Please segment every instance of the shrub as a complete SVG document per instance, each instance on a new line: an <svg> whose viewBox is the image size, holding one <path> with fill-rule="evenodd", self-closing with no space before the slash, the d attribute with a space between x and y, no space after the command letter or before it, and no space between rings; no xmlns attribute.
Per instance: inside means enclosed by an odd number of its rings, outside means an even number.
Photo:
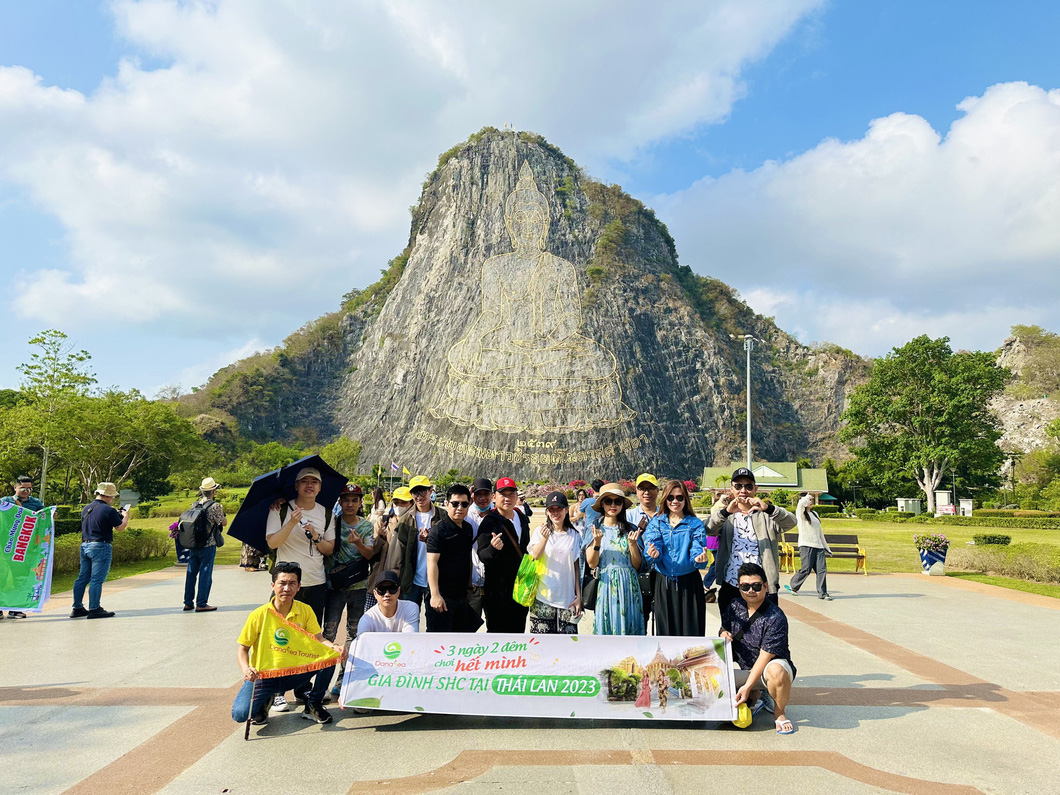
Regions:
<svg viewBox="0 0 1060 795"><path fill-rule="evenodd" d="M153 507L151 503L141 503L136 506L137 514L139 518L149 518L152 507Z"/></svg>
<svg viewBox="0 0 1060 795"><path fill-rule="evenodd" d="M823 517L827 515L834 515L839 513L839 508L835 505L817 505L812 508L819 516Z"/></svg>
<svg viewBox="0 0 1060 795"><path fill-rule="evenodd" d="M998 534L975 534L973 537L976 546L989 545L1008 546L1011 542L1011 536Z"/></svg>
<svg viewBox="0 0 1060 795"><path fill-rule="evenodd" d="M73 518L74 506L68 505L57 505L55 511L54 518L57 520L61 520Z"/></svg>
<svg viewBox="0 0 1060 795"><path fill-rule="evenodd" d="M915 547L919 550L940 553L945 553L949 546L948 538L944 534L938 533L931 533L929 534L914 534L913 538Z"/></svg>
<svg viewBox="0 0 1060 795"><path fill-rule="evenodd" d="M856 509L852 512L860 519L867 520L876 519L879 513L874 509L868 508Z"/></svg>
<svg viewBox="0 0 1060 795"><path fill-rule="evenodd" d="M54 524L55 532L57 538L63 536L77 534L78 539L80 538L81 524L80 518L55 520Z"/></svg>
<svg viewBox="0 0 1060 795"><path fill-rule="evenodd" d="M932 524L945 524L961 526L994 527L1006 527L1030 529L1060 529L1060 518L1042 517L1008 518L953 517L947 515L946 517L928 518L921 520L925 523Z"/></svg>
<svg viewBox="0 0 1060 795"><path fill-rule="evenodd" d="M895 511L882 512L871 518L876 521L895 523L903 523L911 521L915 519L915 515L911 512Z"/></svg>
<svg viewBox="0 0 1060 795"><path fill-rule="evenodd" d="M172 543L167 534L157 531L131 528L121 532L115 533L112 548L112 565L165 556L174 549ZM68 534L56 537L55 544L54 571L58 573L73 573L79 571L80 561L80 537Z"/></svg>
<svg viewBox="0 0 1060 795"><path fill-rule="evenodd" d="M948 568L974 571L1042 582L1060 583L1060 547L1049 544L1021 543L1008 546L991 545L956 548L948 556L947 562Z"/></svg>
<svg viewBox="0 0 1060 795"><path fill-rule="evenodd" d="M698 491L698 486L694 480L685 480L683 482L686 488L690 493Z"/></svg>

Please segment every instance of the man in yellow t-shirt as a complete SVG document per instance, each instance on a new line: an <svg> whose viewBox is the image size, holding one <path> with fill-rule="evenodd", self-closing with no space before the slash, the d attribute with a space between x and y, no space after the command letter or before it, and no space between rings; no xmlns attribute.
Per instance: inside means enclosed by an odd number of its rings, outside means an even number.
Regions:
<svg viewBox="0 0 1060 795"><path fill-rule="evenodd" d="M260 643L265 617L270 609L274 609L288 621L301 627L314 636L317 641L341 654L341 662L346 661L344 648L325 639L312 608L306 604L295 600L301 581L301 567L296 563L279 562L272 570L272 588L274 596L270 602L254 610L247 619L238 639L237 660L244 676L244 682L233 704L232 717L236 722L244 722L250 717L255 726L266 723L273 696L293 689L297 693L309 691L302 717L323 724L332 722L332 716L322 704L334 672L332 665L321 670L270 678L261 678L250 662L253 647Z"/></svg>

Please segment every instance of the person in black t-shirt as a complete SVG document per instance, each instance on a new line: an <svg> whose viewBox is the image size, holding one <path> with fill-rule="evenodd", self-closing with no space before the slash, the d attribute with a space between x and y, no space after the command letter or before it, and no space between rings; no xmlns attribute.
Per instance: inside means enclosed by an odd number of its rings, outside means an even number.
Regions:
<svg viewBox="0 0 1060 795"><path fill-rule="evenodd" d="M513 599L513 588L518 570L529 543L529 521L522 512L516 510L517 490L515 481L510 478L500 478L496 484L495 507L480 522L476 545L479 557L485 567L485 578L483 603L488 633L525 633L528 610Z"/></svg>
<svg viewBox="0 0 1060 795"><path fill-rule="evenodd" d="M429 599L425 611L428 632L474 632L482 622L469 608L467 599L472 569L471 553L474 535L473 526L465 520L471 501L469 488L460 484L454 484L447 491L446 516L430 528L426 542Z"/></svg>
<svg viewBox="0 0 1060 795"><path fill-rule="evenodd" d="M95 500L84 508L81 515L82 539L80 550L80 570L73 587L73 606L70 617L107 618L115 616L113 612L103 609L100 603L102 587L111 566L113 533L126 529L129 519L129 509L121 514L111 506L119 493L114 483L104 482L99 484L95 492ZM85 609L83 599L86 585L89 593L89 609Z"/></svg>
<svg viewBox="0 0 1060 795"><path fill-rule="evenodd" d="M779 607L767 598L765 569L755 563L745 563L738 569L739 598L733 600L722 615L721 637L731 642L734 659L741 669L735 672L737 689L735 701L737 705L751 701L751 696L759 687L759 678L764 683L774 703L773 707L777 734L791 734L795 728L785 714L796 669L792 662L788 642L788 625L786 617Z"/></svg>

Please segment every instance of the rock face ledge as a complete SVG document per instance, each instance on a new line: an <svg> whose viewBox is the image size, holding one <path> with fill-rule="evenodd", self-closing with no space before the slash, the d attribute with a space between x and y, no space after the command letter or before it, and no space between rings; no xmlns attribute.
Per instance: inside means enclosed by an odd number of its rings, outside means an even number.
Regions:
<svg viewBox="0 0 1060 795"><path fill-rule="evenodd" d="M751 333L761 340L752 357L754 452L758 459L789 460L806 455L816 459L839 453L834 437L847 394L866 375L867 362L835 346L805 347L748 309L727 286L678 264L673 240L653 213L615 187L593 182L555 148L536 135L487 129L444 155L414 211L411 237L388 292L342 317L343 344L333 348L349 359L333 369L343 380L320 430L332 427L363 443L362 467L394 461L415 471L458 470L529 478L630 475L645 470L690 474L713 462L742 457L744 430L744 349L730 334ZM720 271L738 263L709 263Z"/></svg>

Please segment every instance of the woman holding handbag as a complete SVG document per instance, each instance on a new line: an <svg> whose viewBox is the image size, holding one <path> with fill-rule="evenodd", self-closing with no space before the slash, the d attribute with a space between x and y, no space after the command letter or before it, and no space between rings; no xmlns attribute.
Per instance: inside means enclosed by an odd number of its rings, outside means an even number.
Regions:
<svg viewBox="0 0 1060 795"><path fill-rule="evenodd" d="M601 488L593 507L601 514L592 527L591 539L585 550L587 569L597 569L598 577L594 624L594 633L600 635L646 635L642 600L638 580L638 572L645 567L639 543L640 530L627 522L625 511L632 503L618 484L606 484Z"/></svg>
<svg viewBox="0 0 1060 795"><path fill-rule="evenodd" d="M579 576L580 536L569 518L567 497L561 492L555 491L548 495L545 502L546 518L542 525L533 532L527 553L538 561L544 557L545 570L538 584L534 603L530 607L530 631L535 634L578 634L578 618L581 614L581 585Z"/></svg>

